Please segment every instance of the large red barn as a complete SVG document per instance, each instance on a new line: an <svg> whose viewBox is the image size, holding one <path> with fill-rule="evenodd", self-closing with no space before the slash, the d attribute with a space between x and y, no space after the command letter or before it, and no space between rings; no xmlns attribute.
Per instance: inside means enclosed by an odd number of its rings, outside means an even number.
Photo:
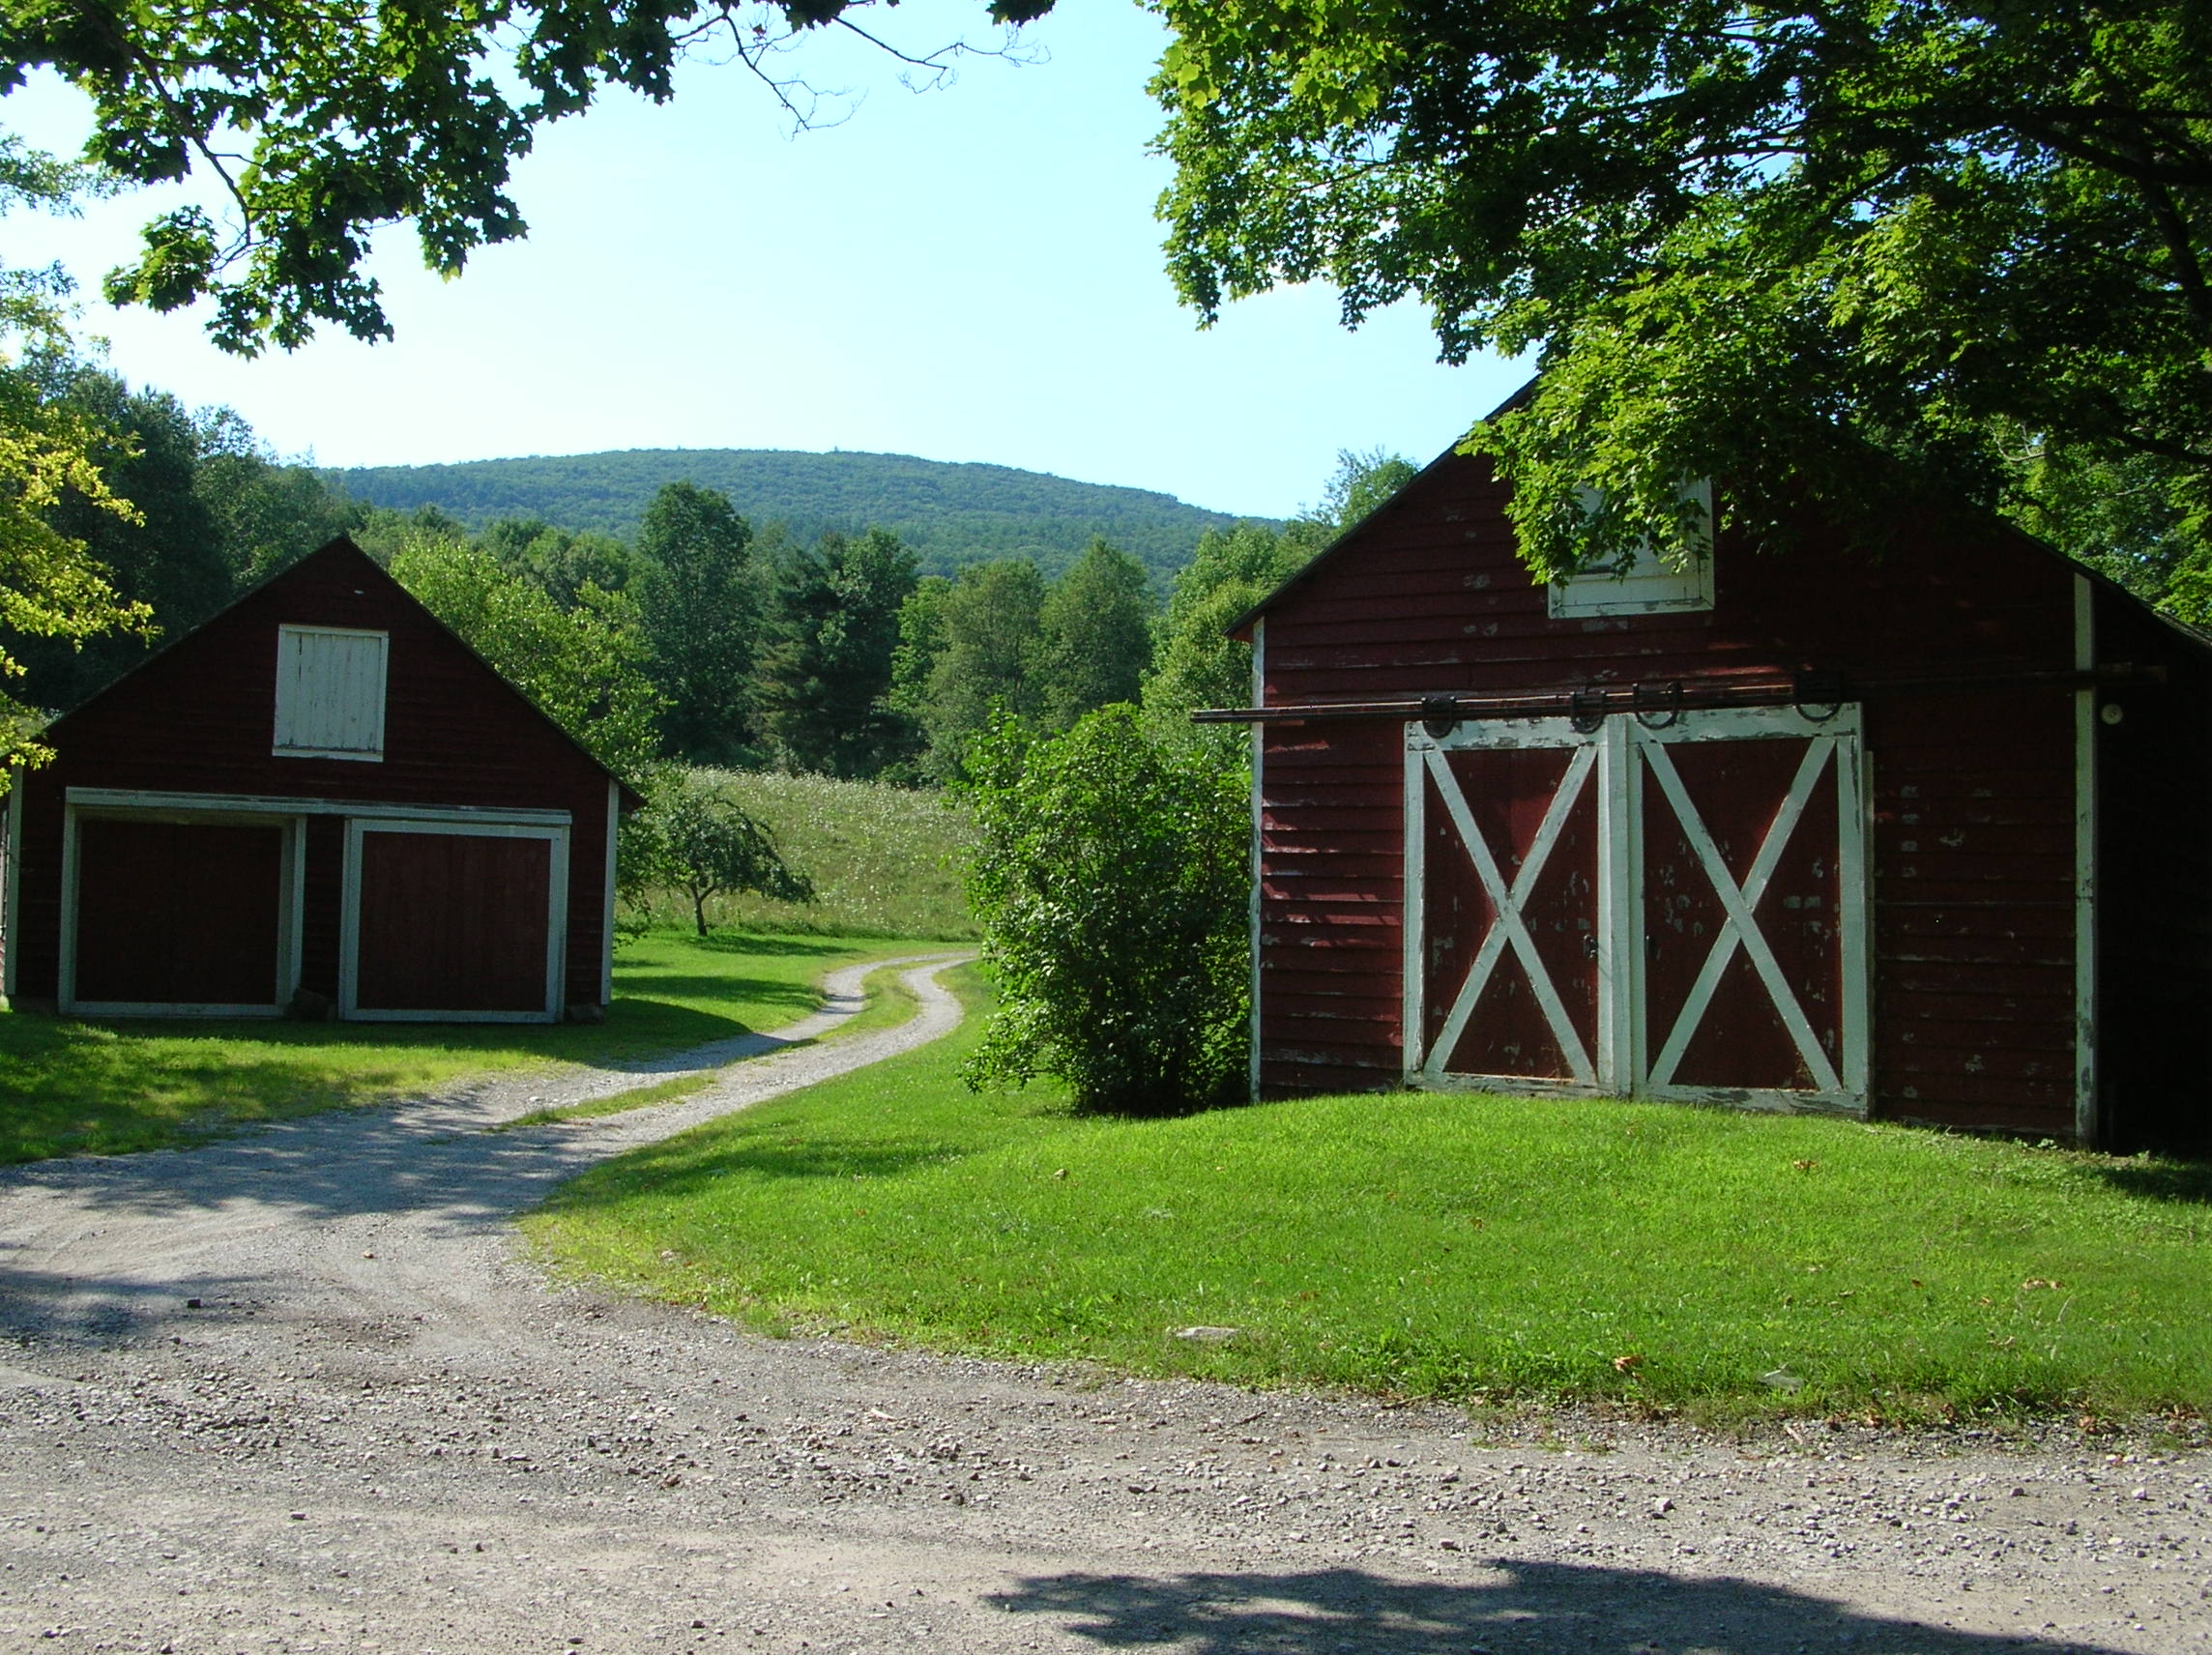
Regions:
<svg viewBox="0 0 2212 1655"><path fill-rule="evenodd" d="M302 1007L364 1020L546 1021L596 1014L610 995L615 825L634 796L347 539L339 538L272 579L52 724L44 735L54 760L18 777L10 798L5 947L6 990L13 1004L105 1015L268 1015Z"/></svg>
<svg viewBox="0 0 2212 1655"><path fill-rule="evenodd" d="M1254 747L1255 1095L1410 1086L1635 1095L1905 1119L2121 1147L2203 1143L2212 1117L2212 649L2107 580L1996 522L1907 528L1884 557L1859 555L1813 523L1788 553L1768 553L1723 528L1700 567L1678 574L1647 560L1624 579L1597 570L1547 589L1518 560L1503 489L1487 459L1443 456L1237 624L1255 652Z"/></svg>

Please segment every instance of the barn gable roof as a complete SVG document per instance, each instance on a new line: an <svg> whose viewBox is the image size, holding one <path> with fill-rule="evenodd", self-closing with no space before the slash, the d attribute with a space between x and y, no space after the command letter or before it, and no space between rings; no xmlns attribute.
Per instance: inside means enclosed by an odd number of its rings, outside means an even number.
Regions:
<svg viewBox="0 0 2212 1655"><path fill-rule="evenodd" d="M340 535L311 553L250 587L212 616L172 638L137 663L47 724L45 734L62 737L73 721L100 705L127 692L141 675L245 606L285 587L342 572L345 578L380 586L387 596L398 599L471 660L532 719L541 725L593 769L618 785L626 812L643 805L643 798L445 623L345 535Z"/></svg>
<svg viewBox="0 0 2212 1655"><path fill-rule="evenodd" d="M1389 510L1399 502L1424 489L1436 474L1469 459L1456 442L1432 460L1375 509L1322 549L1317 555L1237 619L1226 630L1226 636L1249 643L1257 622L1355 548L1387 531ZM2031 554L2059 561L2212 657L2212 634L2166 614L2110 577L1991 512L1985 516L1990 529ZM1490 421L1527 402L1538 382L1532 378L1483 418Z"/></svg>

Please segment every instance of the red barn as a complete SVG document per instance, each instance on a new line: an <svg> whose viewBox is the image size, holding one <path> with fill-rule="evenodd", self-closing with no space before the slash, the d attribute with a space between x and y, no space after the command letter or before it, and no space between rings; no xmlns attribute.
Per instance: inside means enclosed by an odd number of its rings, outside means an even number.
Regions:
<svg viewBox="0 0 2212 1655"><path fill-rule="evenodd" d="M363 1020L547 1021L597 1014L609 998L615 829L621 810L636 802L621 783L355 546L341 537L267 582L48 727L54 761L18 777L10 798L4 958L11 1003L105 1015L271 1015L298 1006Z"/></svg>
<svg viewBox="0 0 2212 1655"><path fill-rule="evenodd" d="M1597 570L1547 589L1518 560L1503 489L1486 460L1447 453L1237 624L1255 650L1255 707L1213 716L1255 722L1255 1094L1415 1086L1632 1095L1904 1119L2121 1147L2203 1144L2212 1116L2212 649L2110 583L2001 524L1926 526L1879 560L1856 554L1815 523L1789 553L1768 555L1724 528L1697 569L1678 574L1647 560L1623 578Z"/></svg>

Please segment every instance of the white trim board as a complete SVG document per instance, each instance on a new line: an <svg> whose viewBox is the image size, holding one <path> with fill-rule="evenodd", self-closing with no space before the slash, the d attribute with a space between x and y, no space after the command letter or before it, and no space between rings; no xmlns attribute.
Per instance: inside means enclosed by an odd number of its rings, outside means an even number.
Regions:
<svg viewBox="0 0 2212 1655"><path fill-rule="evenodd" d="M551 1023L563 1016L568 882L568 826L421 818L369 821L355 819L346 824L341 880L338 1014L347 1021L395 1022ZM477 1010L451 1008L364 1009L358 1004L362 844L364 834L374 831L416 834L545 839L549 843L547 933L544 1003L538 1010Z"/></svg>
<svg viewBox="0 0 2212 1655"><path fill-rule="evenodd" d="M167 810L292 816L334 815L367 819L564 826L572 824L572 812L563 809L494 806L441 806L325 798L212 794L72 786L66 790L66 802L71 805L108 807L149 812Z"/></svg>
<svg viewBox="0 0 2212 1655"><path fill-rule="evenodd" d="M25 772L21 765L12 768L7 818L7 841L4 895L0 895L0 991L12 1001L17 990L20 931L20 873Z"/></svg>

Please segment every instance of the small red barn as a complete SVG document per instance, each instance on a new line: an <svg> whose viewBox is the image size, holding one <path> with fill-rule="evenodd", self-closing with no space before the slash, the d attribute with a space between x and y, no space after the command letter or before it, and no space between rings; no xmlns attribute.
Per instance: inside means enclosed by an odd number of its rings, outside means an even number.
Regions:
<svg viewBox="0 0 2212 1655"><path fill-rule="evenodd" d="M11 1002L88 1014L269 1015L318 1000L341 1017L370 1020L548 1021L594 1014L610 996L614 829L630 798L621 783L349 541L341 537L261 586L48 727L54 761L18 777L10 798L4 960Z"/></svg>
<svg viewBox="0 0 2212 1655"><path fill-rule="evenodd" d="M2212 1113L2212 649L2110 583L2001 524L1929 527L1879 560L1855 554L1815 523L1788 554L1767 554L1723 528L1699 568L1677 574L1647 560L1625 578L1597 570L1547 589L1523 566L1489 461L1448 452L1237 624L1255 650L1255 707L1215 716L1255 722L1255 1094L1400 1086L1635 1095L1887 1118L2117 1146L2203 1144Z"/></svg>

